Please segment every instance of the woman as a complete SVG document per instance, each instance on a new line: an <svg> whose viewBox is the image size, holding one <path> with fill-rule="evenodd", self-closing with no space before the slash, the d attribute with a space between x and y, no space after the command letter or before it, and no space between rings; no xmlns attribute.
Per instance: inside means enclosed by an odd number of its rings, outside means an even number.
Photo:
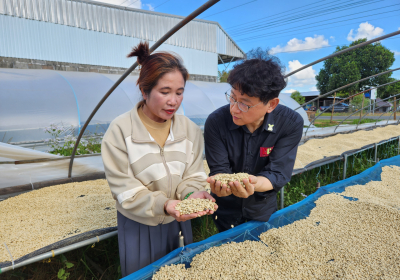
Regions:
<svg viewBox="0 0 400 280"><path fill-rule="evenodd" d="M170 53L160 52L150 55L148 43L140 43L127 57L136 56L141 68L137 83L144 98L132 110L116 118L110 125L103 139L102 146L102 155L107 179L118 210L118 232L119 248L122 277L146 266L179 247L179 235L181 231L186 245L192 243L192 233L190 220L198 216L214 213L209 210L189 215L182 215L174 208L180 200L191 198L205 198L215 200L204 189L207 177L204 171L202 155L204 143L200 128L183 115L175 115L182 101L185 83L188 77L188 72L179 59Z"/></svg>

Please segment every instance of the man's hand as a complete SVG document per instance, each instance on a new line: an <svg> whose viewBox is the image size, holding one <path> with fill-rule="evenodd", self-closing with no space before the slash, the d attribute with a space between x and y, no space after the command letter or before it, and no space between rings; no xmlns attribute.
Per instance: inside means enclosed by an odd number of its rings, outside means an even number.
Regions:
<svg viewBox="0 0 400 280"><path fill-rule="evenodd" d="M208 199L214 202L217 201L206 191L197 191L199 192L195 192L188 197L188 199L194 199L198 198L203 199ZM208 210L200 212L199 213L206 213L203 215L208 214L212 214L219 208L217 207L219 206L215 205L215 209L213 210Z"/></svg>
<svg viewBox="0 0 400 280"><path fill-rule="evenodd" d="M247 198L252 195L254 194L255 189L255 185L256 185L258 180L257 177L251 175L248 180L243 178L243 182L246 188L242 187L242 185L237 181L233 182L229 182L229 185L232 192L235 196L243 198Z"/></svg>
<svg viewBox="0 0 400 280"><path fill-rule="evenodd" d="M219 197L223 197L231 195L232 193L231 188L230 190L226 184L223 184L221 187L221 182L219 181L215 182L214 177L209 177L208 179L207 177L207 182L210 184L211 192L215 194Z"/></svg>

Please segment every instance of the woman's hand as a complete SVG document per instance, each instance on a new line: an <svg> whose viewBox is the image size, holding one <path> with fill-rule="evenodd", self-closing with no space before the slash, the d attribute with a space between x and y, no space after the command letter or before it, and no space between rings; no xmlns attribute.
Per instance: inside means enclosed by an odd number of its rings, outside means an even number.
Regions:
<svg viewBox="0 0 400 280"><path fill-rule="evenodd" d="M218 206L216 204L215 207L215 211L211 210L201 211L196 213L181 215L179 211L175 210L176 205L181 201L179 200L169 200L165 203L164 208L166 213L167 213L174 218L179 222L181 222L196 218L204 215L211 214L212 214L217 210ZM206 199L210 199L214 202L216 201L215 200L208 192L204 191L198 191L200 192L195 192L191 195L190 195L188 199L193 199L197 198Z"/></svg>
<svg viewBox="0 0 400 280"><path fill-rule="evenodd" d="M215 194L219 197L223 197L231 195L232 193L231 188L230 190L226 184L221 185L221 182L219 181L215 181L214 177L209 177L208 179L207 177L207 182L210 184L211 192Z"/></svg>
<svg viewBox="0 0 400 280"><path fill-rule="evenodd" d="M177 210L175 210L176 205L181 201L179 200L169 200L165 203L164 208L166 213L167 213L179 222L181 222L196 218L197 216L198 218L198 213L189 214L184 215L180 215L180 212ZM201 212L200 212L199 213L203 213Z"/></svg>
<svg viewBox="0 0 400 280"><path fill-rule="evenodd" d="M203 199L208 199L214 202L217 201L206 191L197 191L199 192L195 192L188 197L188 199L194 199L198 198ZM208 214L213 214L218 208L218 206L216 205L213 207L216 209L212 210L208 210L200 212L198 213L201 213L201 216Z"/></svg>

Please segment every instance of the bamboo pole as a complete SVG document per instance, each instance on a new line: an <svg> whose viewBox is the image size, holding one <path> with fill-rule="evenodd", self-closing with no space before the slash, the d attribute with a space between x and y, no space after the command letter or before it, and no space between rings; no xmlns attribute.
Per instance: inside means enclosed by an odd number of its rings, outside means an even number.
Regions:
<svg viewBox="0 0 400 280"><path fill-rule="evenodd" d="M397 120L396 110L397 111L396 97L394 97L394 109L393 107L394 113L394 120Z"/></svg>

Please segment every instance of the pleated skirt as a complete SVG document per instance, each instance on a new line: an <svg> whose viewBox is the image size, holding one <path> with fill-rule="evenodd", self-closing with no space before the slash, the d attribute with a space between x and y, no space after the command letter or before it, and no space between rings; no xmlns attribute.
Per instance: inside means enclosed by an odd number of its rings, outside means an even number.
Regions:
<svg viewBox="0 0 400 280"><path fill-rule="evenodd" d="M181 231L184 238L184 244L187 245L193 242L192 230L190 220L185 222L177 222L176 220L170 223L154 226L148 226L134 221L117 212L118 228L118 239L122 278L154 262L179 247L179 232Z"/></svg>

